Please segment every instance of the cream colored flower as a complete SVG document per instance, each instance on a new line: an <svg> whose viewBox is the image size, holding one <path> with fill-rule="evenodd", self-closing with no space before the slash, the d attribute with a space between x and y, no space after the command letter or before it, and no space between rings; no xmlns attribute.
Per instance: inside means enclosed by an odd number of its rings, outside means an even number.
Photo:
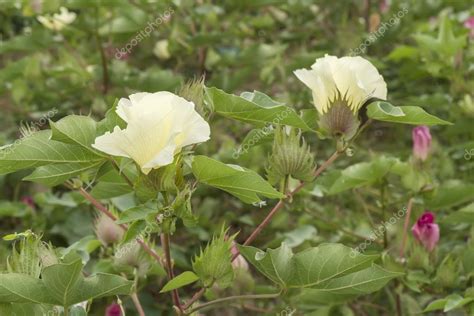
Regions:
<svg viewBox="0 0 474 316"><path fill-rule="evenodd" d="M58 31L62 30L65 26L72 23L76 18L76 14L73 12L69 12L66 7L61 7L60 9L60 13L56 13L51 17L50 15L44 16L39 16L37 17L38 21L42 24L47 28L57 31Z"/></svg>
<svg viewBox="0 0 474 316"><path fill-rule="evenodd" d="M95 143L91 146L110 155L127 157L132 159L140 166L143 173L148 174L151 170L173 163L174 155L180 152L183 147L207 141L210 136L210 125L194 110L194 103L169 92L162 91L154 93L138 93L130 95L128 99L123 98L119 101L116 112L128 125L123 130L116 126L112 133L108 132L96 138Z"/></svg>
<svg viewBox="0 0 474 316"><path fill-rule="evenodd" d="M321 115L326 113L333 104L337 101L344 103L350 108L352 112L356 113L367 100L373 97L385 100L387 95L386 83L375 67L367 60L359 56L353 57L345 57L339 58L334 56L326 55L325 57L317 59L310 69L301 69L294 71L295 75L307 86L312 90L314 105Z"/></svg>
<svg viewBox="0 0 474 316"><path fill-rule="evenodd" d="M170 58L171 56L170 52L169 51L169 44L168 40L161 40L157 42L156 43L153 50L154 55L158 57L158 58L162 60L166 60Z"/></svg>

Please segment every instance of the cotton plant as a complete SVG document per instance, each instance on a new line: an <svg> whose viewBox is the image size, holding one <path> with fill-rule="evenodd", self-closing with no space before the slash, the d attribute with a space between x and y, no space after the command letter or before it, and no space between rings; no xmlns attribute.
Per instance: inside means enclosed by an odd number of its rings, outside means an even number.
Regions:
<svg viewBox="0 0 474 316"><path fill-rule="evenodd" d="M322 299L331 302L344 297L344 301L379 291L392 280L401 278L405 275L381 258L381 253L354 252L351 247L338 243L323 243L319 246L296 249L286 242L273 249L258 249L260 233L266 230L276 214L287 210L305 187L326 174L326 170L353 145L373 121L379 121L423 126L414 130L414 157L424 162L429 154L431 138L426 126L450 123L427 113L423 108L414 106L395 106L388 101L387 86L381 74L371 62L361 57L339 57L327 55L317 59L310 69L295 70L294 74L310 91L301 85L301 93L310 92L314 101L306 106L311 122L296 109L257 91L234 95L214 87L206 87L201 80L195 80L182 87L177 94L166 91L133 93L116 101L100 122L90 116L70 115L50 124L50 129L37 131L5 149L0 162L0 174L6 174L25 169L35 169L24 179L50 186L60 186L77 193L98 212L94 225L97 238L94 249L101 249L101 255L114 261L111 270L121 275L98 274L89 277L100 279L102 292L90 289L86 286L93 281L78 275L90 257L81 255L79 244L61 251L52 267L62 276L70 266L76 268L72 291L79 291L82 286L92 292L79 297L85 301L113 295L129 296L140 315L139 291L149 273L161 273L160 296L172 298L169 308L179 315L190 315L208 308L218 308L222 302L232 303L247 300L289 300L293 305L295 297ZM177 269L173 241L176 233L185 234L200 229L199 213L195 211L193 197L199 189L208 190L221 190L228 199L253 206L264 201L272 206L264 219L253 227L253 232L246 236L235 227L223 227L187 261L193 263L186 269ZM266 177L238 163L227 164L218 160L210 144L220 137L211 131L216 116L253 125L257 128L270 125L273 144L262 167L266 169ZM60 299L54 296L54 283L45 282L53 268L40 266L33 276L18 272L0 275L0 301L14 311L26 304L45 310L60 306L67 316L78 299ZM342 171L327 189L329 194L338 194L344 190L385 182L387 173L403 175L412 165L392 157L380 156L372 162L354 163ZM272 286L272 291L222 297L212 295L250 278L257 272L263 275ZM431 213L426 213L413 227L414 238L431 252L441 237ZM335 152L325 160L320 154L315 154L310 141L317 140ZM123 307L110 298L106 315L122 315ZM115 207L116 197L129 195L131 205L125 210ZM18 294L24 290L16 279L34 283L27 296ZM393 254L396 264L403 264L403 250L400 256ZM16 240L26 237L14 235L8 238ZM421 190L407 188L413 195ZM414 221L414 217L407 216L409 223Z"/></svg>

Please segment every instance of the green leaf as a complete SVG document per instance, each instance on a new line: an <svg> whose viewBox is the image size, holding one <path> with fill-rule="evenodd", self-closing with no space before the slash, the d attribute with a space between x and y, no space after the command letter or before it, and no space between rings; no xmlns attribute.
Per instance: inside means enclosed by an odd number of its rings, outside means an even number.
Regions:
<svg viewBox="0 0 474 316"><path fill-rule="evenodd" d="M310 248L294 255L291 250L284 242L281 247L273 250L269 249L265 252L253 247L249 247L239 246L240 253L259 271L275 283L279 285L283 288L297 288L316 287L329 281L367 268L378 258L378 255L364 255L356 252L350 248L340 244L324 244L317 247Z"/></svg>
<svg viewBox="0 0 474 316"><path fill-rule="evenodd" d="M56 304L56 301L48 295L48 289L42 281L40 280L24 274L12 273L7 274L0 274L0 303L33 303Z"/></svg>
<svg viewBox="0 0 474 316"><path fill-rule="evenodd" d="M424 111L421 107L413 106L406 106L396 107L387 102L381 101L377 101L369 105L367 109L367 114L370 118L381 121L417 125L453 125L450 122L443 120Z"/></svg>
<svg viewBox="0 0 474 316"><path fill-rule="evenodd" d="M446 223L453 224L467 223L473 225L474 223L474 203L472 203L460 209L455 212L451 213L446 217L442 220Z"/></svg>
<svg viewBox="0 0 474 316"><path fill-rule="evenodd" d="M49 121L52 133L51 139L54 140L70 144L80 145L86 149L96 152L90 145L94 142L96 137L97 123L91 118L87 116L69 115L56 122Z"/></svg>
<svg viewBox="0 0 474 316"><path fill-rule="evenodd" d="M204 89L208 98L215 112L223 116L234 119L261 126L268 124L275 124L293 126L307 131L312 130L297 113L291 108L274 101L272 99L260 92L248 93L243 94L245 97L228 94L221 90L213 87Z"/></svg>
<svg viewBox="0 0 474 316"><path fill-rule="evenodd" d="M119 99L116 99L112 107L108 110L107 111L105 115L105 118L99 122L98 121L97 128L97 134L100 135L104 134L106 132L112 132L115 127L117 126L123 129L127 126L126 122L116 113L116 109L118 104Z"/></svg>
<svg viewBox="0 0 474 316"><path fill-rule="evenodd" d="M459 205L466 202L474 200L474 184L470 183L467 183L455 180L446 183L441 186L436 190L436 194L433 198L426 201L428 208L433 208L440 209L452 207Z"/></svg>
<svg viewBox="0 0 474 316"><path fill-rule="evenodd" d="M398 277L403 276L403 273L388 271L376 265L374 265L366 269L348 275L323 282L314 288L310 289L304 289L302 295L313 297L313 299L321 302L321 303L333 301L342 302L359 296L369 294L378 291L386 285L391 280Z"/></svg>
<svg viewBox="0 0 474 316"><path fill-rule="evenodd" d="M103 163L103 161L94 161L89 163L80 163L60 164L43 166L39 167L32 173L23 179L23 180L35 182L44 184L50 186L55 186L63 183L67 180L82 173L91 169L100 167Z"/></svg>
<svg viewBox="0 0 474 316"><path fill-rule="evenodd" d="M88 278L84 278L82 274L82 259L74 257L74 259L69 262L54 265L46 267L43 271L42 276L43 283L47 288L48 295L55 299L56 304L67 307L87 300L108 296L119 295L126 295L130 294L133 284L134 283L118 276L106 274L98 274Z"/></svg>
<svg viewBox="0 0 474 316"><path fill-rule="evenodd" d="M92 196L97 199L107 199L127 194L132 192L133 190L123 177L114 169L113 169L101 176L99 182L95 185L91 191Z"/></svg>
<svg viewBox="0 0 474 316"><path fill-rule="evenodd" d="M18 170L32 168L50 164L63 163L90 163L102 160L103 158L78 145L67 144L49 139L51 136L51 130L47 130L37 132L24 138L18 140L13 144L7 147L3 147L3 149L0 153L0 175L14 172Z"/></svg>
<svg viewBox="0 0 474 316"><path fill-rule="evenodd" d="M120 214L119 219L116 224L123 224L137 221L138 220L144 220L151 214L156 213L159 211L155 208L153 208L146 205L140 205L126 210Z"/></svg>
<svg viewBox="0 0 474 316"><path fill-rule="evenodd" d="M474 298L471 297L465 298L457 294L452 294L443 299L436 300L429 304L423 311L424 313L436 310L443 310L443 312L448 312L462 307L474 301Z"/></svg>
<svg viewBox="0 0 474 316"><path fill-rule="evenodd" d="M147 224L144 220L140 220L132 223L128 228L128 229L124 235L122 242L122 244L125 244L133 240L139 236L145 228L146 228Z"/></svg>
<svg viewBox="0 0 474 316"><path fill-rule="evenodd" d="M167 283L160 292L161 293L167 292L175 289L180 288L189 284L196 282L199 278L194 272L190 271L186 271L179 275L174 278Z"/></svg>
<svg viewBox="0 0 474 316"><path fill-rule="evenodd" d="M266 181L254 171L234 165L228 165L204 156L195 156L192 166L193 173L199 182L212 186L227 192L237 197L244 202L249 204L261 201L259 196L263 196L269 198L282 198L285 196L276 190Z"/></svg>
<svg viewBox="0 0 474 316"><path fill-rule="evenodd" d="M382 156L370 162L365 162L353 165L342 171L341 175L333 184L330 189L329 193L332 194L338 193L349 189L356 188L373 184L382 179L391 169L397 160L395 158Z"/></svg>

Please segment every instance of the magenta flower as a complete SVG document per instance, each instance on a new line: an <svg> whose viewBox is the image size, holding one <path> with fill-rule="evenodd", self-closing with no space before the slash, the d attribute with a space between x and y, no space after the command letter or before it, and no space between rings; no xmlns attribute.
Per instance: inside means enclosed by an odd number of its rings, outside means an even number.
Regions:
<svg viewBox="0 0 474 316"><path fill-rule="evenodd" d="M474 16L470 16L464 23L464 26L468 29L470 30L470 35L469 33L470 38L474 38Z"/></svg>
<svg viewBox="0 0 474 316"><path fill-rule="evenodd" d="M417 159L424 161L427 159L431 148L431 140L432 140L430 132L429 127L425 126L417 126L412 130L413 148L413 156Z"/></svg>
<svg viewBox="0 0 474 316"><path fill-rule="evenodd" d="M440 236L439 226L434 223L435 219L435 215L431 212L428 211L423 214L412 227L412 232L415 238L430 252L434 249L437 244L439 240Z"/></svg>
<svg viewBox="0 0 474 316"><path fill-rule="evenodd" d="M35 208L35 204L33 198L30 196L26 196L21 199L21 202L34 209Z"/></svg>
<svg viewBox="0 0 474 316"><path fill-rule="evenodd" d="M121 308L119 304L114 303L107 307L105 316L122 316L122 313Z"/></svg>

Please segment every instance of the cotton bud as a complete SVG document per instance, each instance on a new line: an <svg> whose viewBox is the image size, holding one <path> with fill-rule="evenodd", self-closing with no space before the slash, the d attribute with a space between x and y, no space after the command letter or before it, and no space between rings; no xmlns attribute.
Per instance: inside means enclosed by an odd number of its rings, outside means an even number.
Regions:
<svg viewBox="0 0 474 316"><path fill-rule="evenodd" d="M242 269L247 271L249 267L247 262L243 256L239 254L236 258L232 263L232 267L235 269L233 270ZM231 250L232 256L234 256L239 253L239 252L236 246L235 241L234 243L233 241Z"/></svg>
<svg viewBox="0 0 474 316"><path fill-rule="evenodd" d="M120 226L116 224L113 220L106 215L102 213L96 218L95 224L95 231L98 238L105 246L119 242L122 239L124 232Z"/></svg>
<svg viewBox="0 0 474 316"><path fill-rule="evenodd" d="M109 305L106 310L106 316L122 316L122 310L120 305L115 303Z"/></svg>
<svg viewBox="0 0 474 316"><path fill-rule="evenodd" d="M429 153L431 149L431 142L432 140L429 128L426 126L419 126L412 129L413 149L413 155L417 160L425 161L428 157Z"/></svg>
<svg viewBox="0 0 474 316"><path fill-rule="evenodd" d="M435 219L435 215L430 212L425 212L417 221L412 228L412 232L414 236L429 252L433 251L437 244L439 240L440 236L439 226L434 223Z"/></svg>
<svg viewBox="0 0 474 316"><path fill-rule="evenodd" d="M301 132L297 133L293 128L288 131L281 127L275 128L275 133L272 153L268 160L268 164L266 169L268 179L273 183L277 183L289 176L302 181L312 181L314 177L315 164L313 155L311 152L309 147L301 136Z"/></svg>

